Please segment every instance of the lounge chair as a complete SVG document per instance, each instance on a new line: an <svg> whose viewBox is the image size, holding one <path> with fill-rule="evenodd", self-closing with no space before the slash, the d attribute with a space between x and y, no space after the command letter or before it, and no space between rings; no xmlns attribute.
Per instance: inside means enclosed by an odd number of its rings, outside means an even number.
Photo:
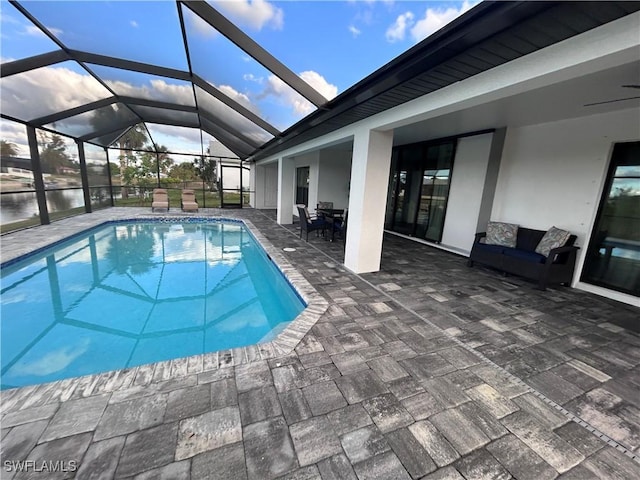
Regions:
<svg viewBox="0 0 640 480"><path fill-rule="evenodd" d="M157 208L162 209L166 209L166 211L169 211L169 199L168 194L166 189L162 189L158 188L153 190L152 203L151 208L152 206L152 213Z"/></svg>
<svg viewBox="0 0 640 480"><path fill-rule="evenodd" d="M199 207L198 206L197 201L194 190L183 190L181 197L181 206L183 211L193 211L197 212Z"/></svg>

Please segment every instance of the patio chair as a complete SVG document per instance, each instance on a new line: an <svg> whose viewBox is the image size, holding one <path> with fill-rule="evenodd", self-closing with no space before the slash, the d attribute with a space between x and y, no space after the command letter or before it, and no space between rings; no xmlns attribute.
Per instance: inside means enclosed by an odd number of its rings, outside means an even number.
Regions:
<svg viewBox="0 0 640 480"><path fill-rule="evenodd" d="M186 189L182 191L181 198L181 206L182 210L186 212L189 211L193 211L197 212L199 207L197 201L194 190L188 190Z"/></svg>
<svg viewBox="0 0 640 480"><path fill-rule="evenodd" d="M334 241L336 232L340 234L343 239L346 239L346 235L348 216L348 209L345 209L342 218L337 218L333 219L332 229L331 236L331 240Z"/></svg>
<svg viewBox="0 0 640 480"><path fill-rule="evenodd" d="M306 234L306 241L308 241L309 232L316 231L317 235L321 230L324 236L326 225L327 225L325 220L321 218L316 217L312 217L309 213L307 207L303 204L299 205L296 205L298 211L300 222L300 239L304 231Z"/></svg>
<svg viewBox="0 0 640 480"><path fill-rule="evenodd" d="M166 189L157 188L153 190L152 203L151 208L152 206L152 213L157 208L162 209L166 209L168 212L170 207L168 194Z"/></svg>

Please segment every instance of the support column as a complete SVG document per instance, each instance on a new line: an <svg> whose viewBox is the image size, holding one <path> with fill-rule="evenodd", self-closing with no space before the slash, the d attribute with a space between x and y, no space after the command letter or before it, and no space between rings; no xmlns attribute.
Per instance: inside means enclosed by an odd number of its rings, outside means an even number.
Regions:
<svg viewBox="0 0 640 480"><path fill-rule="evenodd" d="M277 210L277 224L293 224L294 193L295 183L295 164L293 159L278 158L278 187Z"/></svg>
<svg viewBox="0 0 640 480"><path fill-rule="evenodd" d="M77 149L78 151L82 185L83 189L85 208L85 213L92 213L92 209L90 191L86 161L84 147L84 142L80 140L76 140Z"/></svg>
<svg viewBox="0 0 640 480"><path fill-rule="evenodd" d="M347 268L356 273L376 272L380 269L386 202L386 194L388 187L393 137L393 131L384 131L362 130L356 132L354 139L349 202L348 222L344 264Z"/></svg>
<svg viewBox="0 0 640 480"><path fill-rule="evenodd" d="M27 125L27 135L29 144L32 170L34 178L34 185L36 192L36 196L39 209L40 223L43 225L48 225L50 221L46 199L46 194L41 165L38 145L36 131L34 127Z"/></svg>

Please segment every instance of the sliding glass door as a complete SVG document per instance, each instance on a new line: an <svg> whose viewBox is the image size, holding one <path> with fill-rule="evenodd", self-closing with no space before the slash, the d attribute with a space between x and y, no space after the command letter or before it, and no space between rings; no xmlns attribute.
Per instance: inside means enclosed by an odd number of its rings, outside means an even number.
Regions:
<svg viewBox="0 0 640 480"><path fill-rule="evenodd" d="M636 296L640 296L640 142L630 142L615 145L607 180L589 245L582 274L582 281Z"/></svg>
<svg viewBox="0 0 640 480"><path fill-rule="evenodd" d="M385 225L387 229L435 242L441 242L450 182L450 176L455 146L455 140L445 142L413 144L394 148L390 178L390 185Z"/></svg>

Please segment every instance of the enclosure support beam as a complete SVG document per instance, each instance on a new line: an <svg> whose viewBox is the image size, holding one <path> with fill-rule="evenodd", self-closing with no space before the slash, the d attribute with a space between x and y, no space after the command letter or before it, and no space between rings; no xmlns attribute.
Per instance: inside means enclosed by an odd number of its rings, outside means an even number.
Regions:
<svg viewBox="0 0 640 480"><path fill-rule="evenodd" d="M89 186L87 169L85 157L84 144L81 140L76 140L80 166L81 180L84 195L85 213L92 213L91 197L90 192Z"/></svg>
<svg viewBox="0 0 640 480"><path fill-rule="evenodd" d="M34 183L39 210L40 222L42 225L46 225L50 224L50 220L47 206L45 188L42 172L42 170L35 127L30 125L26 125L28 141L29 145Z"/></svg>

